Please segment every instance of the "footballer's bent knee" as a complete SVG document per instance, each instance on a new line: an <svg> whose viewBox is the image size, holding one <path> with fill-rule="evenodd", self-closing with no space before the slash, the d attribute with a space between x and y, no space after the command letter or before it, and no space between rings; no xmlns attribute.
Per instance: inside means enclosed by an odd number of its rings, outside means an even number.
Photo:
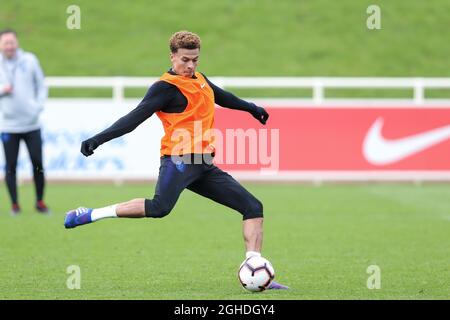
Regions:
<svg viewBox="0 0 450 320"><path fill-rule="evenodd" d="M263 204L258 199L254 198L249 202L249 203L246 210L242 212L243 216L243 220L251 219L256 218L263 218Z"/></svg>
<svg viewBox="0 0 450 320"><path fill-rule="evenodd" d="M162 218L166 216L170 213L172 208L166 205L161 204L159 201L155 201L155 199L149 200L151 199L145 199L145 216L151 218Z"/></svg>

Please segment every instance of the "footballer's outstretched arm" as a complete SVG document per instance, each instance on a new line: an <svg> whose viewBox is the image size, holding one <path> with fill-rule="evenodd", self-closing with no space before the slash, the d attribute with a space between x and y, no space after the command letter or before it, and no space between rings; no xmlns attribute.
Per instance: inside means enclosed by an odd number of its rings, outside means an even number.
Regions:
<svg viewBox="0 0 450 320"><path fill-rule="evenodd" d="M205 78L211 88L213 89L215 102L219 105L226 108L244 111L251 113L258 121L265 125L269 115L264 108L258 106L253 103L249 102L239 98L230 92L226 91L212 83L206 76L202 74Z"/></svg>
<svg viewBox="0 0 450 320"><path fill-rule="evenodd" d="M157 111L162 110L163 106L167 105L169 97L165 94L166 85L163 81L158 81L151 86L143 99L136 108L118 120L109 127L96 135L82 142L81 151L85 156L90 156L97 147L106 142L128 133L132 131Z"/></svg>

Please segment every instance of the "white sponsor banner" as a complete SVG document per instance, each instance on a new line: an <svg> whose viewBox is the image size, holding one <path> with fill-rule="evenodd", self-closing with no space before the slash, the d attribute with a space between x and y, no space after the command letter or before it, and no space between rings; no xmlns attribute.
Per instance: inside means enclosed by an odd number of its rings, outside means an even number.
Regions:
<svg viewBox="0 0 450 320"><path fill-rule="evenodd" d="M248 114L220 108L216 110L216 128L224 134L233 128L245 134L250 129L257 135L259 163L241 163L232 155L233 162L218 162L219 152L215 160L216 164L239 180L281 181L285 180L300 181L412 181L428 180L437 181L449 181L450 177L448 152L449 134L449 103L440 106L426 105L420 107L403 105L394 102L374 104L370 100L362 101L357 105L345 104L316 107L298 100L249 100L266 107L271 115L267 126L263 128ZM160 161L160 141L163 135L163 129L160 121L155 114L130 133L106 143L98 148L92 156L84 157L80 152L81 142L106 128L133 109L139 103L139 99L127 99L123 102L115 102L110 99L50 99L42 115L44 146L44 164L47 178L57 180L154 180L158 177ZM18 179L30 179L32 175L31 164L24 143L22 143L18 165ZM261 155L270 154L270 165L275 162L277 170L267 170L267 163L263 163ZM0 169L4 166L3 148L0 148ZM270 151L260 145L261 141L270 141ZM271 138L273 133L278 131L275 149ZM244 152L252 151L248 144L244 144ZM231 154L222 146L222 153ZM231 142L235 140L224 143L227 148ZM0 178L4 175L1 169Z"/></svg>
<svg viewBox="0 0 450 320"><path fill-rule="evenodd" d="M156 179L158 174L160 162L160 141L163 135L163 126L155 114L132 132L110 141L97 148L92 156L86 157L81 154L80 149L82 141L98 133L135 108L140 100L130 99L122 103L114 103L109 99L49 99L45 109L41 116L42 126L44 168L48 179ZM17 170L18 178L23 179L30 179L32 175L32 169L25 143L21 142ZM0 167L4 168L5 161L3 151L1 147L0 156ZM3 169L0 176L3 177Z"/></svg>

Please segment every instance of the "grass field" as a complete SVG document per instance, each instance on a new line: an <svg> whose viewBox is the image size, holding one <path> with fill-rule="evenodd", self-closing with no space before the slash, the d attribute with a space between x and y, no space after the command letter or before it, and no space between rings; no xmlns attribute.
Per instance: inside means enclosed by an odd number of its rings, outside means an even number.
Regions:
<svg viewBox="0 0 450 320"><path fill-rule="evenodd" d="M65 10L75 2L66 0L44 0L36 1L4 0L0 3L0 29L12 27L18 30L22 47L37 54L47 76L158 76L169 68L168 51L168 37L177 30L186 29L199 33L202 39L202 53L199 70L209 76L363 76L450 77L450 34L449 21L450 2L446 0L379 0L375 3L371 0L310 1L302 0L222 0L218 1L200 0L189 2L178 0L157 1L137 0L133 1L81 0L75 1L81 11L81 30L70 30L65 26L69 15ZM325 92L327 97L345 97L412 98L412 90L348 89L330 89ZM295 89L245 89L227 88L241 97L311 97L311 90ZM107 89L51 88L49 97L111 97L112 91ZM381 30L369 30L366 25L368 5L379 5L381 12ZM427 98L450 98L450 89L428 89L425 94ZM139 88L125 93L131 97L143 97L147 88Z"/></svg>
<svg viewBox="0 0 450 320"><path fill-rule="evenodd" d="M138 220L109 219L72 230L65 230L63 226L64 211L79 205L99 206L136 197L150 197L153 192L154 185L125 185L118 187L110 185L49 185L48 190L48 201L54 212L49 216L42 216L32 211L33 189L28 184L20 188L24 212L15 218L10 215L5 186L0 186L0 299L448 299L450 295L449 243L450 227L450 185L327 185L320 187L301 185L247 185L250 190L263 201L265 208L265 233L263 254L274 264L279 281L291 286L292 290L281 292L248 293L241 289L236 276L237 269L244 256L240 216L232 211L188 191L184 192L173 212L166 218L159 220L144 219ZM68 290L65 284L69 275L65 272L69 265L78 265L81 270L81 290ZM381 268L381 289L370 290L365 286L369 275L366 271L371 264Z"/></svg>
<svg viewBox="0 0 450 320"><path fill-rule="evenodd" d="M174 32L181 29L188 29L200 34L202 38L201 70L208 75L251 76L449 76L450 64L449 20L450 2L446 0L342 0L338 1L322 0L309 1L305 0L222 0L218 1L200 0L189 2L181 0L152 1L142 0L129 1L83 0L44 0L36 1L2 0L0 4L0 28L13 27L19 31L24 48L35 52L40 58L47 75L97 75L158 76L168 68L168 38ZM366 28L367 6L377 4L381 10L381 30L370 30ZM67 6L77 4L81 10L81 30L66 29Z"/></svg>

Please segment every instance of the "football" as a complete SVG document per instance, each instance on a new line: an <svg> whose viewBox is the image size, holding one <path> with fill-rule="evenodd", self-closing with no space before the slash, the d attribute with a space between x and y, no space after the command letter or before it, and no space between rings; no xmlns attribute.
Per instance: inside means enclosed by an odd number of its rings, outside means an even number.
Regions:
<svg viewBox="0 0 450 320"><path fill-rule="evenodd" d="M241 284L246 290L253 292L257 292L264 291L271 283L275 276L275 272L273 267L271 263L266 259L258 256L254 256L247 259L240 265L238 273L238 277Z"/></svg>

